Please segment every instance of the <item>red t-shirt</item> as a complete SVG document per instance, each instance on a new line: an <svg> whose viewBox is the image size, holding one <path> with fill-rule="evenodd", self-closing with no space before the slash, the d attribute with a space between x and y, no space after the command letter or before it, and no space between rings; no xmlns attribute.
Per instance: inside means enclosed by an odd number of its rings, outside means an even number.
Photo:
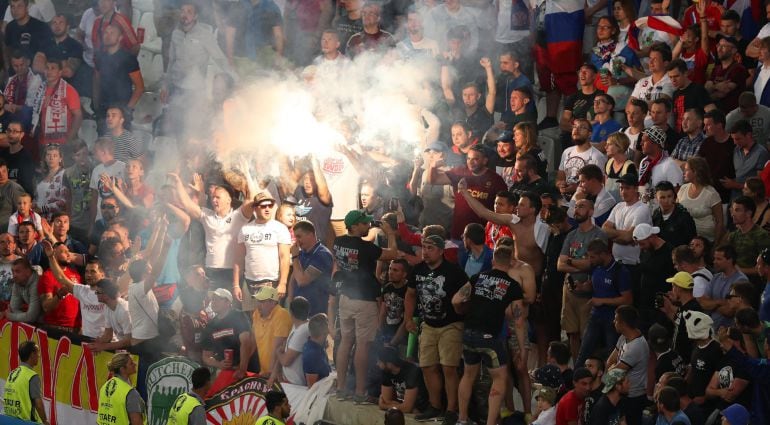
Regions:
<svg viewBox="0 0 770 425"><path fill-rule="evenodd" d="M746 89L746 82L749 74L745 67L740 62L734 62L727 68L723 68L721 63L717 63L714 68L711 75L710 80L716 83L726 81L730 81L736 84L736 88L722 99L715 99L716 105L723 111L732 111L738 107L738 96Z"/></svg>
<svg viewBox="0 0 770 425"><path fill-rule="evenodd" d="M44 314L43 319L43 324L73 328L80 328L81 322L79 302L72 294L68 294L61 299L57 307L49 312ZM38 282L38 294L42 296L43 294L50 293L55 294L62 286L55 278L49 269L43 273ZM81 283L80 275L73 269L66 267L63 272L72 282Z"/></svg>
<svg viewBox="0 0 770 425"><path fill-rule="evenodd" d="M508 189L502 177L489 168L483 174L476 176L465 166L455 168L446 172L455 192L455 207L452 219L451 238L459 241L466 225L470 223L474 223L486 224L469 206L462 195L457 190L457 185L460 180L465 178L467 182L469 193L487 208L492 210L494 206L494 200L497 193Z"/></svg>
<svg viewBox="0 0 770 425"><path fill-rule="evenodd" d="M706 69L709 62L708 55L699 47L692 53L682 52L681 57L683 61L687 64L688 70L688 78L693 82L700 85L704 85L706 81Z"/></svg>
<svg viewBox="0 0 770 425"><path fill-rule="evenodd" d="M560 399L557 405L555 425L568 425L569 422L577 422L582 415L582 411L584 406L584 402L578 399L573 389L571 390Z"/></svg>
<svg viewBox="0 0 770 425"><path fill-rule="evenodd" d="M56 125L46 125L47 113L48 106L45 101L52 95L56 87L47 87L41 110L38 124L39 132L39 143L42 147L48 144L62 144L66 143L66 132L62 131L56 131ZM80 110L81 105L79 96L77 92L71 85L67 85L64 101L69 111L67 115L67 131L71 130L73 123L73 116L72 111Z"/></svg>
<svg viewBox="0 0 770 425"><path fill-rule="evenodd" d="M485 243L490 249L494 249L498 240L504 237L513 237L509 226L498 225L494 223L488 222L485 229Z"/></svg>

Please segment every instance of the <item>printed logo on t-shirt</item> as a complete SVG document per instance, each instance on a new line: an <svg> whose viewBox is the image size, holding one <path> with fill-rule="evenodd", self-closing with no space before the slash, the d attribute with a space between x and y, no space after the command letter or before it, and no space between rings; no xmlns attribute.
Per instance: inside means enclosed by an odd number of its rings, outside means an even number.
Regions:
<svg viewBox="0 0 770 425"><path fill-rule="evenodd" d="M219 339L235 335L234 329L232 328L228 328L213 333L212 336L213 339Z"/></svg>
<svg viewBox="0 0 770 425"><path fill-rule="evenodd" d="M344 162L342 159L334 158L326 158L323 163L322 169L325 174L342 174L344 167Z"/></svg>
<svg viewBox="0 0 770 425"><path fill-rule="evenodd" d="M335 246L334 248L338 266L342 269L346 271L353 271L358 270L359 260L359 253L358 249Z"/></svg>
<svg viewBox="0 0 770 425"><path fill-rule="evenodd" d="M421 275L414 276L417 281L417 290L420 310L426 319L440 320L446 317L446 312L443 307L443 299L447 296L444 286L446 279L444 275L435 276L431 273L425 276Z"/></svg>
<svg viewBox="0 0 770 425"><path fill-rule="evenodd" d="M482 274L474 286L474 295L486 298L490 300L503 300L510 286L510 282L502 278L490 276Z"/></svg>
<svg viewBox="0 0 770 425"><path fill-rule="evenodd" d="M251 233L244 235L244 241L248 243L253 243L258 244L264 242L262 241L268 242L273 239L271 232L256 231L256 232Z"/></svg>
<svg viewBox="0 0 770 425"><path fill-rule="evenodd" d="M386 292L383 297L386 308L386 316L385 321L387 325L399 325L403 321L404 311L404 299L397 292Z"/></svg>

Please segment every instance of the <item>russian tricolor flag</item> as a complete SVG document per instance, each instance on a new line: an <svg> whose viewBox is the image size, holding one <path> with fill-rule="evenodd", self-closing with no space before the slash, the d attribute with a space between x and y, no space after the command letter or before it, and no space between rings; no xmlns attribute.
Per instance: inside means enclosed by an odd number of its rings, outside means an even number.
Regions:
<svg viewBox="0 0 770 425"><path fill-rule="evenodd" d="M582 62L582 44L585 21L584 20L584 0L552 0L546 2L546 7L544 20L547 48L550 60L549 65L553 73L565 73L576 72Z"/></svg>
<svg viewBox="0 0 770 425"><path fill-rule="evenodd" d="M741 18L740 25L741 36L745 39L752 40L756 37L760 29L760 22L764 8L760 0L728 0L725 5L726 8L737 12Z"/></svg>

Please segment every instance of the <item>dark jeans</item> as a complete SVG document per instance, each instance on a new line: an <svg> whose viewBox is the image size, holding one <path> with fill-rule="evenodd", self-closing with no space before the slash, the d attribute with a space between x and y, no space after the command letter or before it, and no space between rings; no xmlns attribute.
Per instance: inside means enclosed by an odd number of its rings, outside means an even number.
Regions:
<svg viewBox="0 0 770 425"><path fill-rule="evenodd" d="M619 336L615 329L613 320L602 317L598 317L593 312L590 317L584 334L582 340L578 358L575 364L578 367L582 366L588 356L597 355L602 358L607 358L609 353L614 347ZM605 348L599 352L599 347Z"/></svg>
<svg viewBox="0 0 770 425"><path fill-rule="evenodd" d="M642 425L642 417L644 408L648 405L647 395L642 395L635 397L627 397L625 400L625 407L626 421L627 425Z"/></svg>

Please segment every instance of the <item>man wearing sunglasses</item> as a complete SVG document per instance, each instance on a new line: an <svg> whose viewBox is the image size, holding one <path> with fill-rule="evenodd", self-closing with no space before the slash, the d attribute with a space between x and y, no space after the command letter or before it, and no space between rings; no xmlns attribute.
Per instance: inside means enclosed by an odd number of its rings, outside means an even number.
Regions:
<svg viewBox="0 0 770 425"><path fill-rule="evenodd" d="M254 197L254 220L244 225L238 232L235 259L233 266L233 288L235 297L242 299L242 310L250 312L255 310L257 304L252 297L261 286L268 285L277 289L280 297L286 295L286 287L291 260L290 248L292 243L291 237L287 227L274 219L276 201L269 192L261 192ZM243 270L244 280L242 287L240 280Z"/></svg>

